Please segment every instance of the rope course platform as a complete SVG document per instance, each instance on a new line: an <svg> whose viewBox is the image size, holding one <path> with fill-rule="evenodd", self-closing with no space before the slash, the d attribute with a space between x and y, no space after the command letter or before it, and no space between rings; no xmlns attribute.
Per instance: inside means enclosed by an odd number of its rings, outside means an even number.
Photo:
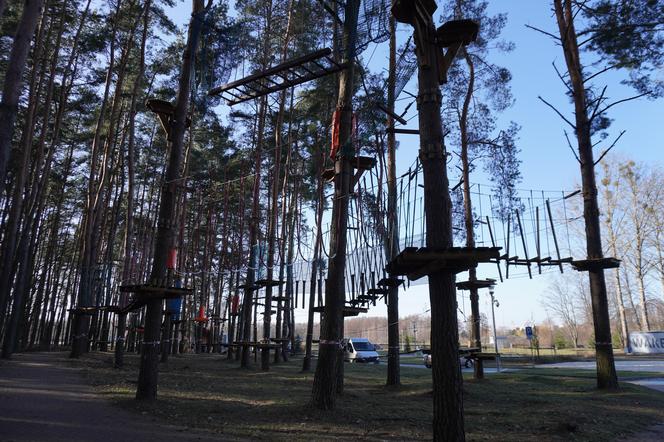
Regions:
<svg viewBox="0 0 664 442"><path fill-rule="evenodd" d="M260 288L263 287L273 287L281 285L285 283L285 281L279 280L264 279L260 279L255 281L255 285Z"/></svg>
<svg viewBox="0 0 664 442"><path fill-rule="evenodd" d="M280 91L321 77L338 72L346 68L347 64L334 62L331 48L325 48L301 57L295 58L263 71L255 73L243 78L212 89L207 94L212 95L220 95L231 106L251 100L271 93Z"/></svg>
<svg viewBox="0 0 664 442"><path fill-rule="evenodd" d="M279 338L273 337L275 338L270 338L270 341L277 343L289 342L290 340L290 338Z"/></svg>
<svg viewBox="0 0 664 442"><path fill-rule="evenodd" d="M238 289L247 290L256 290L260 288L258 285L252 284L240 284L239 286L238 284Z"/></svg>
<svg viewBox="0 0 664 442"><path fill-rule="evenodd" d="M364 156L360 156L356 157L349 158L350 165L358 170L357 171L353 181L356 183L363 172L370 170L376 165L377 161L375 158ZM325 170L321 175L324 180L329 182L333 180L335 175L335 170L332 168Z"/></svg>
<svg viewBox="0 0 664 442"><path fill-rule="evenodd" d="M403 284L405 281L404 279L396 278L384 278L380 280L379 280L377 284L377 286L384 287L397 287Z"/></svg>
<svg viewBox="0 0 664 442"><path fill-rule="evenodd" d="M361 313L367 313L369 308L363 307L350 306L346 305L343 309L343 317L350 317L357 316ZM325 307L323 306L313 307L313 311L316 313L324 313Z"/></svg>
<svg viewBox="0 0 664 442"><path fill-rule="evenodd" d="M456 288L462 290L480 289L485 288L490 288L496 284L496 280L492 279L483 279L485 280L464 281L456 283Z"/></svg>
<svg viewBox="0 0 664 442"><path fill-rule="evenodd" d="M411 280L415 280L432 273L443 271L448 271L459 273L475 267L480 263L487 263L499 258L500 247L479 247L475 248L459 247L453 247L441 250L434 250L424 247L420 248L407 247L386 266L386 272L397 275L405 275Z"/></svg>
<svg viewBox="0 0 664 442"><path fill-rule="evenodd" d="M193 294L193 289L145 284L135 284L131 285L119 286L120 292L127 293L134 293L133 299L125 306L107 306L106 309L114 313L126 313L137 310L146 305L149 300L154 299L170 299Z"/></svg>
<svg viewBox="0 0 664 442"><path fill-rule="evenodd" d="M620 267L621 260L611 257L607 257L603 258L593 258L582 260L578 260L570 261L573 268L578 271L593 271L597 270L606 269L616 268Z"/></svg>
<svg viewBox="0 0 664 442"><path fill-rule="evenodd" d="M145 284L137 284L135 285L130 285L120 286L120 292L127 293L135 293L137 297L152 298L164 298L166 299L179 297L189 295L193 293L192 289Z"/></svg>
<svg viewBox="0 0 664 442"><path fill-rule="evenodd" d="M68 311L75 315L94 315L97 311L101 309L100 307L92 306L88 307L77 307L68 309Z"/></svg>

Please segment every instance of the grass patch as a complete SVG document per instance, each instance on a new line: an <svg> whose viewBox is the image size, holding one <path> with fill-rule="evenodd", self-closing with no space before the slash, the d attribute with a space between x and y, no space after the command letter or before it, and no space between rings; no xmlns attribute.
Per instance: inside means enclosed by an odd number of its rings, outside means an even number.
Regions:
<svg viewBox="0 0 664 442"><path fill-rule="evenodd" d="M89 378L100 392L124 407L159 418L171 424L210 431L227 437L273 440L318 440L325 439L362 440L431 440L432 402L431 370L402 367L402 387L385 388L386 366L369 364L345 364L345 391L334 412L321 412L308 405L314 373L299 373L301 359L274 366L267 372L240 370L237 364L213 355L188 355L171 358L167 366L160 367L159 400L153 404L136 403L134 399L139 359L134 355L126 355L126 369L113 370L111 354L92 354L78 362L86 367ZM547 441L579 440L598 441L614 440L664 421L664 395L641 387L623 384L619 391L606 393L595 390L593 378L587 374L556 370L556 377L539 369L490 376L481 382L466 378L464 385L467 440L510 441L532 440Z"/></svg>

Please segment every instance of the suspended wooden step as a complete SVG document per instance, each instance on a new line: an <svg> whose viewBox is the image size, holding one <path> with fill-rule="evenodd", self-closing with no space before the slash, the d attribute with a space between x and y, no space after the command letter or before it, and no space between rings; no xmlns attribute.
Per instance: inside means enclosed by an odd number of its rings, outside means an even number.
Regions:
<svg viewBox="0 0 664 442"><path fill-rule="evenodd" d="M270 310L267 312L264 311L259 313L262 315L265 315L266 313L270 315L276 314L278 312L275 310Z"/></svg>
<svg viewBox="0 0 664 442"><path fill-rule="evenodd" d="M363 296L361 294L359 297L350 301L348 303L353 306L365 304L368 302L365 300L359 298Z"/></svg>
<svg viewBox="0 0 664 442"><path fill-rule="evenodd" d="M238 285L238 289L239 289L246 290L244 289L251 290L256 290L260 288L259 286L252 284L245 284Z"/></svg>
<svg viewBox="0 0 664 442"><path fill-rule="evenodd" d="M337 63L332 57L332 49L325 48L304 56L295 58L263 71L255 73L244 78L212 89L207 93L210 95L220 95L231 106L292 87L345 69L348 65Z"/></svg>
<svg viewBox="0 0 664 442"><path fill-rule="evenodd" d="M456 288L462 290L480 289L485 288L489 288L495 285L496 280L492 279L486 279L484 280L464 281L456 283Z"/></svg>
<svg viewBox="0 0 664 442"><path fill-rule="evenodd" d="M262 349L268 348L266 349L275 349L280 348L283 346L280 344L265 342L259 342L254 345L254 347Z"/></svg>
<svg viewBox="0 0 664 442"><path fill-rule="evenodd" d="M374 295L358 295L356 299L356 301L360 303L364 303L376 301L379 297Z"/></svg>
<svg viewBox="0 0 664 442"><path fill-rule="evenodd" d="M287 296L272 296L271 301L276 302L286 302L290 300L291 299Z"/></svg>
<svg viewBox="0 0 664 442"><path fill-rule="evenodd" d="M75 315L92 315L96 313L101 308L94 306L89 306L87 307L77 307L68 309L69 312Z"/></svg>
<svg viewBox="0 0 664 442"><path fill-rule="evenodd" d="M389 292L389 290L385 288L371 288L367 290L367 294L370 295L375 295L373 296L377 298L379 297L386 296Z"/></svg>
<svg viewBox="0 0 664 442"><path fill-rule="evenodd" d="M405 282L405 280L403 279L397 278L393 278L387 277L389 278L382 278L382 279L378 281L377 285L383 287L397 287Z"/></svg>
<svg viewBox="0 0 664 442"><path fill-rule="evenodd" d="M289 342L290 340L290 338L270 338L270 341L278 343L281 342Z"/></svg>
<svg viewBox="0 0 664 442"><path fill-rule="evenodd" d="M406 275L412 281L433 273L442 272L459 273L475 267L480 263L487 263L499 258L500 247L479 247L475 248L459 247L437 250L426 248L419 248L411 247L405 249L390 262L385 269L388 273L396 275Z"/></svg>
<svg viewBox="0 0 664 442"><path fill-rule="evenodd" d="M400 134L415 135L419 135L419 129L398 128L393 127L389 127L385 129L387 133Z"/></svg>
<svg viewBox="0 0 664 442"><path fill-rule="evenodd" d="M273 287L278 286L285 283L285 281L278 280L264 279L260 279L255 281L255 285L258 287Z"/></svg>
<svg viewBox="0 0 664 442"><path fill-rule="evenodd" d="M578 271L594 271L604 269L617 268L620 266L621 260L611 257L607 257L603 258L593 258L582 260L577 260L571 261L571 264L574 269Z"/></svg>
<svg viewBox="0 0 664 442"><path fill-rule="evenodd" d="M361 313L367 313L369 308L363 307L351 306L347 305L343 309L343 316L346 317L358 316ZM313 307L313 311L316 313L324 313L325 307L323 306Z"/></svg>

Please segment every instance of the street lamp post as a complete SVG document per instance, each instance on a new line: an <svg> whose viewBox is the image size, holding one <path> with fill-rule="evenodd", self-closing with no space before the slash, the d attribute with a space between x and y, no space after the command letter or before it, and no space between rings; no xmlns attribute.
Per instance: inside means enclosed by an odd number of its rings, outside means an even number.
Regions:
<svg viewBox="0 0 664 442"><path fill-rule="evenodd" d="M498 353L498 348L496 328L494 304L497 308L499 305L498 301L494 297L494 286L489 286L489 293L491 297L491 301L492 319L493 325L494 347L496 355L496 361L497 371L500 372L501 370L500 357Z"/></svg>

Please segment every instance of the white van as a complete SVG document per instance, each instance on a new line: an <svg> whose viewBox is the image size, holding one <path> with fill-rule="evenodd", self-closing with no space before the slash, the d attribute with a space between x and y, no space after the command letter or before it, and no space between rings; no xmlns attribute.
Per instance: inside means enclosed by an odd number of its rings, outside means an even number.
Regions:
<svg viewBox="0 0 664 442"><path fill-rule="evenodd" d="M344 360L351 363L358 362L368 362L379 363L379 356L376 350L376 346L367 339L365 338L348 338L345 342Z"/></svg>

